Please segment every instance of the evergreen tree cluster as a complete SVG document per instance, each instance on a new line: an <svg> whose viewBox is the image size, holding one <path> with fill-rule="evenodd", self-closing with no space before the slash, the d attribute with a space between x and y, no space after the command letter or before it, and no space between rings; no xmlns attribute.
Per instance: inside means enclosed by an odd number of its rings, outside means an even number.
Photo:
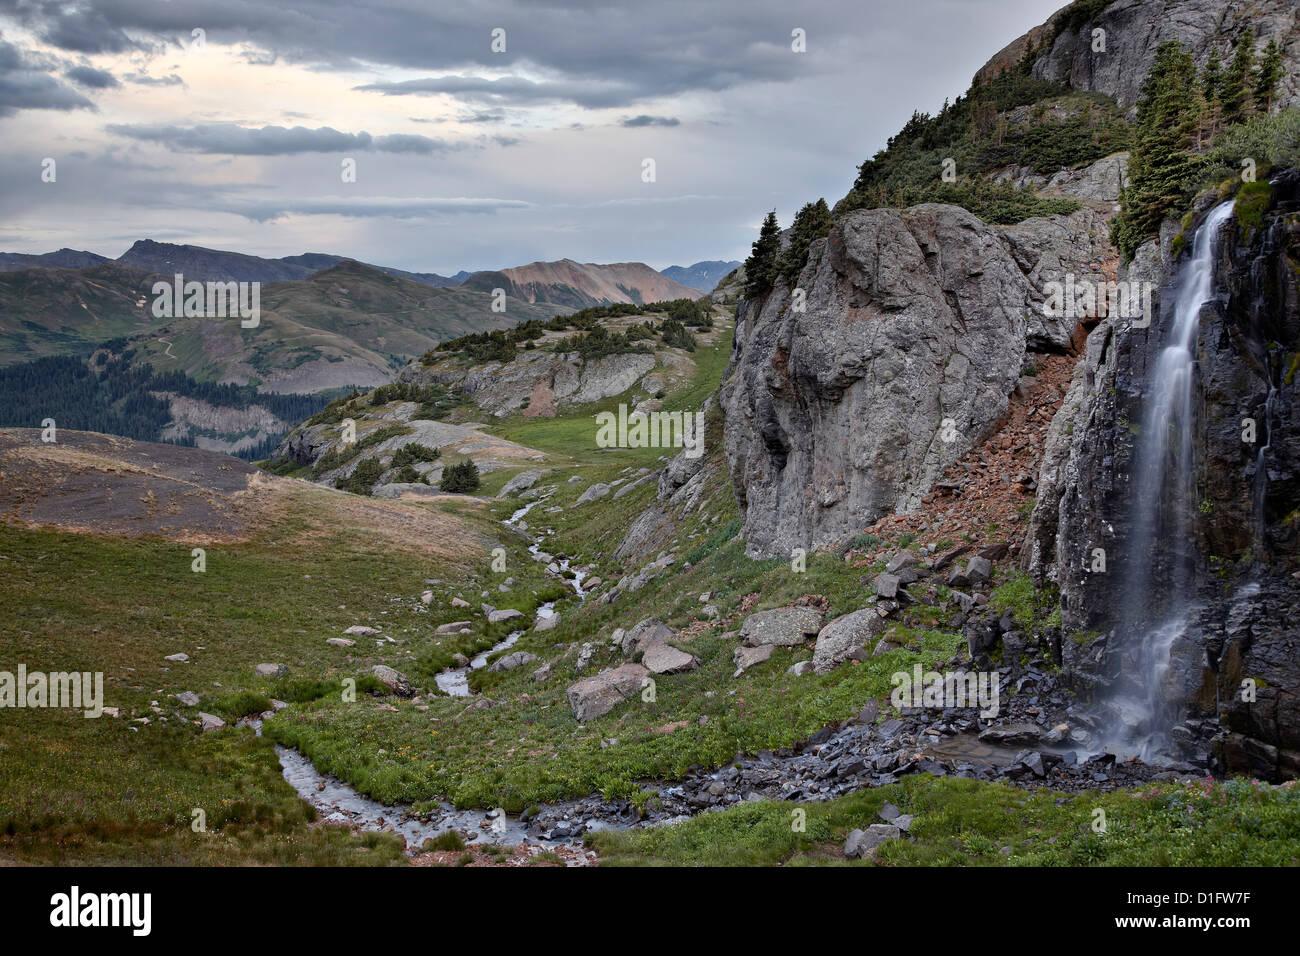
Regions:
<svg viewBox="0 0 1300 956"><path fill-rule="evenodd" d="M478 490L481 486L480 474L475 463L467 459L459 463L451 465L444 469L440 483L440 490L451 493L468 493Z"/></svg>
<svg viewBox="0 0 1300 956"><path fill-rule="evenodd" d="M1140 92L1129 173L1130 183L1122 198L1122 211L1112 224L1112 238L1126 259L1130 259L1142 243L1158 234L1160 222L1168 215L1185 207L1203 182L1203 172L1218 166L1207 156L1224 132L1260 116L1268 117L1276 103L1277 91L1284 72L1281 48L1274 37L1257 56L1255 32L1249 26L1237 40L1231 61L1225 68L1220 51L1212 50L1199 76L1192 55L1177 41L1162 42Z"/></svg>
<svg viewBox="0 0 1300 956"><path fill-rule="evenodd" d="M181 372L156 373L150 364L132 364L134 352L121 341L99 349L91 361L72 356L47 357L0 368L0 426L39 427L45 418L53 418L60 428L93 431L144 441L160 441L160 433L171 423L170 402L152 393L169 392L200 400L217 407L245 409L254 404L263 407L289 426L319 411L326 400L325 396L260 393L252 386L221 385L197 381ZM284 436L282 431L235 453L246 460L257 460L269 454ZM194 446L194 436L167 440L173 444Z"/></svg>
<svg viewBox="0 0 1300 956"><path fill-rule="evenodd" d="M645 351L633 344L637 341L654 337L654 328L650 322L630 327L627 333L611 333L600 323L600 319L667 314L668 318L695 329L713 327L712 304L708 296L697 299L687 298L642 304L622 303L591 307L566 315L558 315L549 320L528 320L510 329L471 334L441 343L423 355L421 361L426 365L434 364L443 354L454 353L476 362L493 361L509 361L515 357L519 347L530 348L548 331L566 331L572 329L580 333L590 333L598 330L602 332L588 342L580 334L561 340L558 346L562 351L578 351L586 357L623 351ZM607 338L606 334L624 337Z"/></svg>

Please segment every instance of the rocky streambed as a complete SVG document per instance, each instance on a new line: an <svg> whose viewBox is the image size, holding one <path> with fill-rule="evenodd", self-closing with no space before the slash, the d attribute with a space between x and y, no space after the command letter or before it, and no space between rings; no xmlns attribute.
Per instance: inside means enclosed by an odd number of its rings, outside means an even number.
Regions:
<svg viewBox="0 0 1300 956"><path fill-rule="evenodd" d="M1205 770L1188 763L1148 764L1107 753L1091 753L1075 742L1089 733L1083 723L1054 722L1047 714L1068 714L1069 698L1054 674L1032 669L1019 673L1008 667L999 673L1006 709L995 721L984 720L974 708L888 710L882 717L879 703L871 700L855 718L832 725L791 747L740 755L721 768L695 768L679 781L645 781L641 800L607 800L596 794L511 815L502 810L458 810L444 802L436 812L417 815L411 807L384 805L363 796L345 782L321 773L297 751L277 747L286 781L327 820L373 831L392 831L404 837L409 854L417 852L425 840L455 829L469 842L507 845L571 846L587 832L604 829L666 825L754 800L825 801L870 787L887 785L913 773L956 777L1068 792L1133 788L1153 781L1188 780L1204 776Z"/></svg>

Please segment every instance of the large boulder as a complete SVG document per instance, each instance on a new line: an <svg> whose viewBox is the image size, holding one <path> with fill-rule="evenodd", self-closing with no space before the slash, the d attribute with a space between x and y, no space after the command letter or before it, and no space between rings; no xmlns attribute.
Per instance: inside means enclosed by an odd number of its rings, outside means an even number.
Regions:
<svg viewBox="0 0 1300 956"><path fill-rule="evenodd" d="M620 644L621 650L625 656L631 656L639 651L643 651L652 643L661 642L671 639L674 635L672 629L662 622L655 619L644 619L630 629L622 633Z"/></svg>
<svg viewBox="0 0 1300 956"><path fill-rule="evenodd" d="M824 620L824 614L815 608L803 607L773 609L752 614L743 622L740 633L741 641L751 647L764 645L785 646L795 646L815 636L821 628Z"/></svg>
<svg viewBox="0 0 1300 956"><path fill-rule="evenodd" d="M626 663L616 668L608 669L574 684L567 689L566 696L575 718L581 723L606 714L619 704L637 694L650 673L648 669L636 663Z"/></svg>
<svg viewBox="0 0 1300 956"><path fill-rule="evenodd" d="M827 624L818 634L812 665L814 672L824 674L856 653L867 654L868 649L874 645L878 636L888 625L887 614L896 605L881 603L854 611L836 618Z"/></svg>
<svg viewBox="0 0 1300 956"><path fill-rule="evenodd" d="M371 674L395 694L404 697L411 697L412 691L409 680L404 674L387 665L376 665L371 669Z"/></svg>
<svg viewBox="0 0 1300 956"><path fill-rule="evenodd" d="M647 646L642 657L642 664L654 674L673 674L695 669L699 663L697 658L670 645L663 641L656 641Z"/></svg>
<svg viewBox="0 0 1300 956"><path fill-rule="evenodd" d="M505 498L531 488L542 478L545 472L539 469L529 469L518 474L507 481L496 497Z"/></svg>
<svg viewBox="0 0 1300 956"><path fill-rule="evenodd" d="M489 672L502 672L512 670L537 660L536 655L520 651L505 655L493 663L489 668Z"/></svg>

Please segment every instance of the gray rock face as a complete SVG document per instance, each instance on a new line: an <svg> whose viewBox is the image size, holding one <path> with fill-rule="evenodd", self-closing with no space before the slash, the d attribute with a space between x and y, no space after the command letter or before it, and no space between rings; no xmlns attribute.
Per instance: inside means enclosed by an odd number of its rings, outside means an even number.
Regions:
<svg viewBox="0 0 1300 956"><path fill-rule="evenodd" d="M888 626L887 616L888 608L881 605L864 608L836 618L826 625L818 635L811 668L818 674L824 674L847 659L855 652L863 652L874 644L878 635Z"/></svg>
<svg viewBox="0 0 1300 956"><path fill-rule="evenodd" d="M1101 159L1083 168L1062 170L1052 176L1046 185L1046 189L1089 201L1118 203L1122 189L1128 185L1128 153L1120 153Z"/></svg>
<svg viewBox="0 0 1300 956"><path fill-rule="evenodd" d="M767 645L782 646L795 646L816 635L822 627L824 616L822 612L813 608L795 607L774 609L751 614L743 623L740 634L741 642L752 647Z"/></svg>
<svg viewBox="0 0 1300 956"><path fill-rule="evenodd" d="M516 609L500 609L498 610L492 610L487 616L489 623L497 623L524 617L523 613Z"/></svg>
<svg viewBox="0 0 1300 956"><path fill-rule="evenodd" d="M1123 108L1135 105L1159 43L1175 39L1194 54L1199 68L1203 67L1213 46L1225 54L1225 62L1231 58L1232 42L1248 24L1254 27L1261 48L1271 36L1277 36L1284 49L1285 63L1281 102L1286 106L1300 101L1300 16L1293 0L1258 0L1247 5L1216 0L1115 0L1091 22L1058 37L1049 52L1036 61L1033 72L1035 76L1069 83L1074 89L1101 92L1114 97ZM1093 52L1093 30L1105 30L1106 52Z"/></svg>
<svg viewBox="0 0 1300 956"><path fill-rule="evenodd" d="M215 731L224 728L226 725L225 721L215 715L199 712L198 716L201 728L203 732Z"/></svg>
<svg viewBox="0 0 1300 956"><path fill-rule="evenodd" d="M571 685L565 694L575 717L581 723L603 715L639 692L643 682L649 675L647 668L635 663L626 663L616 668L605 670L591 677Z"/></svg>
<svg viewBox="0 0 1300 956"><path fill-rule="evenodd" d="M400 373L399 380L419 385L437 384L457 386L489 414L500 418L522 409L527 416L551 417L564 405L587 403L618 395L632 387L657 366L656 356L643 353L629 353L598 357L584 362L577 353L530 352L525 350L508 363L490 362L465 371L445 369L437 366L428 369L414 362Z"/></svg>
<svg viewBox="0 0 1300 956"><path fill-rule="evenodd" d="M998 231L961 208L930 204L903 210L859 210L842 217L827 239L814 244L798 286L807 292L806 311L793 310L790 290L782 280L764 301L742 303L733 347L732 372L720 394L726 414L725 447L751 556L772 556L837 540L886 514L916 507L942 470L986 436L1006 410L1008 396L1017 384L1026 346L1029 306L1036 294Z"/></svg>

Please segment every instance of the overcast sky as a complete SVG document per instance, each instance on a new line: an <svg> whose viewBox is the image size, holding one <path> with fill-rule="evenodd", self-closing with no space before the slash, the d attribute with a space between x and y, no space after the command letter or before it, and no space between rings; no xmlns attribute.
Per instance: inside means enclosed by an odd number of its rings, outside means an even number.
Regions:
<svg viewBox="0 0 1300 956"><path fill-rule="evenodd" d="M449 273L564 258L598 262L641 260L655 267L745 257L764 213L775 207L784 226L802 203L822 196L834 203L850 187L856 170L917 108L930 112L965 91L974 72L1001 47L1046 18L1066 0L554 0L387 0L369 3L338 0L0 0L0 251L38 253L66 246L116 257L140 237L276 256L322 251L411 270ZM54 158L56 182L42 182L42 162ZM791 50L795 29L805 31L806 53ZM355 182L341 181L346 159L355 161ZM642 181L645 159L654 159L654 182Z"/></svg>

